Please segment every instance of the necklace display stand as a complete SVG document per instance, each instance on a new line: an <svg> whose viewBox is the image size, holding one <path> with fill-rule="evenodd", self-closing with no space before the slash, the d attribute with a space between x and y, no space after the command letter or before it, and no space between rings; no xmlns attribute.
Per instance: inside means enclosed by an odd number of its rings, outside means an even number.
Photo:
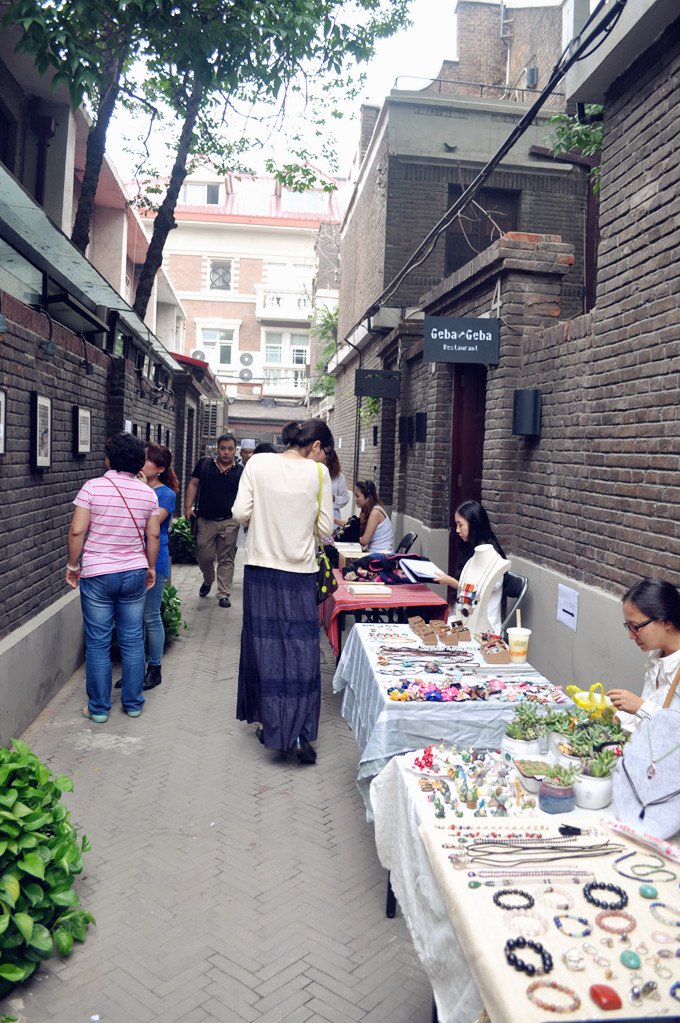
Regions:
<svg viewBox="0 0 680 1023"><path fill-rule="evenodd" d="M613 792L616 814L619 821L656 838L668 839L680 829L680 712L663 708L641 724L624 748L624 753L613 776Z"/></svg>
<svg viewBox="0 0 680 1023"><path fill-rule="evenodd" d="M489 601L495 585L510 568L511 562L501 557L491 544L483 544L475 547L473 555L463 568L459 581L459 595L466 585L474 585L476 597L474 605L456 603L456 615L461 618L471 633L492 632L487 615Z"/></svg>

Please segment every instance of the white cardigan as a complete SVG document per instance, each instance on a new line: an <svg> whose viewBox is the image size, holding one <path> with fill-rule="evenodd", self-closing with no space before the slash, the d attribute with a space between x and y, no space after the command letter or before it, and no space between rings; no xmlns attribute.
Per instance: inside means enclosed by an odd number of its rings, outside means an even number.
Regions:
<svg viewBox="0 0 680 1023"><path fill-rule="evenodd" d="M261 453L250 458L241 477L231 516L248 528L245 551L245 564L301 573L316 573L316 524L319 486L318 463L310 459L284 457L273 453ZM333 512L331 479L326 467L321 464L322 480L321 508L319 513L318 532L320 536L329 536L333 529Z"/></svg>

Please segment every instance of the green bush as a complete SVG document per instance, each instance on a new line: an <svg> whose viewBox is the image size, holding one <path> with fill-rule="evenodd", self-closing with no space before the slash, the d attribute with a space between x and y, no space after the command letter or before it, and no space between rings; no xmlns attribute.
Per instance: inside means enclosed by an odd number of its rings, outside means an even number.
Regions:
<svg viewBox="0 0 680 1023"><path fill-rule="evenodd" d="M173 522L169 530L169 538L171 542L173 551L172 556L173 563L183 563L196 564L196 537L192 535L189 521L184 515Z"/></svg>
<svg viewBox="0 0 680 1023"><path fill-rule="evenodd" d="M181 610L181 599L178 595L176 587L166 583L163 593L161 607L161 615L163 622L165 633L166 641L177 637L182 629L188 629L187 623L183 620Z"/></svg>
<svg viewBox="0 0 680 1023"><path fill-rule="evenodd" d="M66 775L60 775L51 780L52 772L33 754L25 743L14 739L12 749L0 748L0 996L32 975L42 960L50 958L55 954L66 955L71 951L74 940L84 941L88 924L95 923L94 916L80 907L80 901L73 887L74 876L82 871L82 854L92 848L84 835L79 848L75 829L69 821L70 814L60 801L63 791L73 791L73 783Z"/></svg>

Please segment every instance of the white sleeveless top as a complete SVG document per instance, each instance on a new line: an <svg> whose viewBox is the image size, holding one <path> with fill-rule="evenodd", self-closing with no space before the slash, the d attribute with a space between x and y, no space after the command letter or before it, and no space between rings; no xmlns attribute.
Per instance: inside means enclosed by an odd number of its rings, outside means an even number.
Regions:
<svg viewBox="0 0 680 1023"><path fill-rule="evenodd" d="M375 530L367 547L368 552L393 552L394 546L394 541L393 532L390 520L382 506L376 505L385 514L385 518L379 523Z"/></svg>

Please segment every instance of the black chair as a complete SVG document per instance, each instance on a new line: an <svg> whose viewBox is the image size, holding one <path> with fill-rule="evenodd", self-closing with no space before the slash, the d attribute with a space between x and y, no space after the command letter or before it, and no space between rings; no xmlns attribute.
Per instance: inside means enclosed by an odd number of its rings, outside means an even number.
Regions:
<svg viewBox="0 0 680 1023"><path fill-rule="evenodd" d="M403 536L396 548L395 553L400 554L404 554L408 553L418 537L417 533L410 531Z"/></svg>
<svg viewBox="0 0 680 1023"><path fill-rule="evenodd" d="M513 616L525 597L528 590L529 582L528 578L511 572L507 572L504 577L503 586L503 602L505 606L505 615L501 627L501 636L505 637L507 627L511 624ZM509 611L506 604L510 601L513 601Z"/></svg>

